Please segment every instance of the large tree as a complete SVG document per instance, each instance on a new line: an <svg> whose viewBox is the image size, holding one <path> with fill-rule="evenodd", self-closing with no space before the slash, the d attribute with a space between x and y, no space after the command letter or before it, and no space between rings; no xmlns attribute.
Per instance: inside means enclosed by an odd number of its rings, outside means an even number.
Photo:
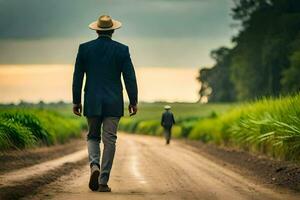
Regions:
<svg viewBox="0 0 300 200"><path fill-rule="evenodd" d="M237 21L240 26L240 32L233 38L234 48L225 50L228 60L216 59L216 65L209 71L205 72L206 77L202 78L200 73L200 80L211 80L207 82L212 89L211 100L223 101L236 94L236 99L241 100L246 100L266 96L277 96L284 91L286 93L299 91L300 85L298 78L300 74L299 63L299 51L300 19L300 0L235 0L235 6L232 10L233 19ZM219 73L226 68L226 73L221 78L227 77L227 82L230 82L236 93L232 93L227 87L227 84L217 84L221 81L216 80L214 73ZM212 79L218 82L213 84ZM224 91L229 94L223 94Z"/></svg>
<svg viewBox="0 0 300 200"><path fill-rule="evenodd" d="M200 98L209 96L209 101L218 101L227 102L235 100L235 90L233 85L230 79L230 72L228 67L230 62L230 49L223 47L218 49L211 52L211 57L217 62L213 68L204 68L200 70L198 80L202 83L200 91Z"/></svg>

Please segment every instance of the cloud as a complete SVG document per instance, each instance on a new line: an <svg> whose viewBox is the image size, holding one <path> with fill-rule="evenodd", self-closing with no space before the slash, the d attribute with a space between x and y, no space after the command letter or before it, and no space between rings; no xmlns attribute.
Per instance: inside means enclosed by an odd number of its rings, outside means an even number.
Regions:
<svg viewBox="0 0 300 200"><path fill-rule="evenodd" d="M233 33L229 26L231 22L230 13L231 0L83 0L28 0L24 1L16 0L0 0L0 41L1 45L0 52L0 63L17 63L22 64L39 63L73 63L75 54L79 43L88 40L95 38L95 33L87 28L88 24L96 19L101 14L109 14L123 23L123 27L115 33L115 37L122 42L129 44L132 50L132 54L138 66L192 66L209 65L213 62L209 57L209 52L219 46L229 44L230 38Z"/></svg>
<svg viewBox="0 0 300 200"><path fill-rule="evenodd" d="M117 0L112 1L108 0L51 0L47 1L35 0L28 0L24 1L16 0L7 0L5 1L0 1L0 27L2 27L0 33L0 38L34 38L57 37L70 37L84 35L88 34L87 24L97 18L100 13L107 13L121 20L127 27L125 34L127 36L154 37L160 37L169 32L168 37L197 36L204 36L208 34L214 34L218 32L218 29L228 29L230 18L228 14L228 0L187 0L183 1L179 0ZM216 27L212 30L211 31L211 27Z"/></svg>

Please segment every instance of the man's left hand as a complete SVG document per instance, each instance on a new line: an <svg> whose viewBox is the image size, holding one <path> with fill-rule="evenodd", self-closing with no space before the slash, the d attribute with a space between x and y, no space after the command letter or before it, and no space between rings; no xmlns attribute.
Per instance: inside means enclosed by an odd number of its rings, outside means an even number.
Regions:
<svg viewBox="0 0 300 200"><path fill-rule="evenodd" d="M73 113L78 116L81 116L82 110L82 104L74 104L73 107Z"/></svg>

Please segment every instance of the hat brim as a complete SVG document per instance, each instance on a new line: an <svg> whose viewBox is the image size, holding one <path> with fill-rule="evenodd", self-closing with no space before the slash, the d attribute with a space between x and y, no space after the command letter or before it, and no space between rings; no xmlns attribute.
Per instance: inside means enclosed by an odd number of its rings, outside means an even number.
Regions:
<svg viewBox="0 0 300 200"><path fill-rule="evenodd" d="M89 28L93 30L97 30L104 31L113 30L121 28L122 24L122 23L116 20L112 20L113 24L113 26L108 28L102 28L98 27L97 23L98 25L97 21L95 21L90 24L89 23Z"/></svg>

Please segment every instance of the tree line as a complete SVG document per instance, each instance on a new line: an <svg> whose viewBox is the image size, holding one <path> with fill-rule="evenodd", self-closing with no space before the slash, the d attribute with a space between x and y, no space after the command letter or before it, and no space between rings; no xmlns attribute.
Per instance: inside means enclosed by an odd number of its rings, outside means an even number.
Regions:
<svg viewBox="0 0 300 200"><path fill-rule="evenodd" d="M234 0L234 6L232 9L232 16L239 28L239 33L232 38L233 48L221 47L211 52L211 56L215 61L213 68L204 68L200 69L198 79L201 83L201 88L199 92L200 98L209 98L209 101L218 101L223 102L249 100L266 96L276 96L298 92L300 89L300 0Z"/></svg>

